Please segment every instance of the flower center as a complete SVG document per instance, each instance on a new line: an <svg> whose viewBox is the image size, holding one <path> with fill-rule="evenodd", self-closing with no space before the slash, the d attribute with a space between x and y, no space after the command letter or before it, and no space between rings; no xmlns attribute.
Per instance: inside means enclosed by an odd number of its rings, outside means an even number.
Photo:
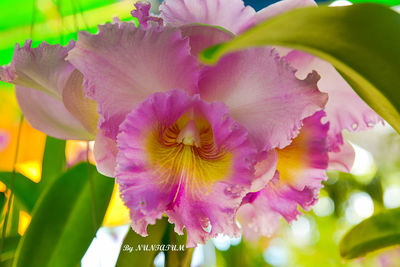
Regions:
<svg viewBox="0 0 400 267"><path fill-rule="evenodd" d="M207 194L214 183L225 178L230 172L232 164L232 157L230 153L216 146L213 139L213 134L211 126L207 120L201 118L195 119L191 119L187 116L183 116L168 128L159 127L153 131L148 140L147 145L150 167L160 179L160 185L164 188L169 187L174 193L173 202L175 202L183 192L190 192L194 198L200 194Z"/></svg>
<svg viewBox="0 0 400 267"><path fill-rule="evenodd" d="M180 132L177 138L177 142L179 143L183 143L185 145L200 147L200 136L194 120L190 120L187 124Z"/></svg>

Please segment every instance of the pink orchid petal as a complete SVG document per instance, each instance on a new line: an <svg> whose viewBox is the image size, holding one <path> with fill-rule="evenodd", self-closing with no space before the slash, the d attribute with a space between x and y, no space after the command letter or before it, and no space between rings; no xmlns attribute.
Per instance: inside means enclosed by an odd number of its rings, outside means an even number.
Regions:
<svg viewBox="0 0 400 267"><path fill-rule="evenodd" d="M265 188L258 192L254 193L249 193L244 199L241 207L238 212L239 221L243 227L244 234L252 238L255 233L268 236L276 230L279 219L282 216L289 222L295 219L299 215L298 206L301 206L304 210L309 210L316 200L322 186L321 182L327 178L326 174L326 170L328 166L328 148L326 140L329 124L321 124L321 119L326 114L322 111L316 113L312 116L304 120L304 125L299 134L290 145L281 150L278 150L278 158L277 171L273 179L269 182ZM254 214L253 217L247 218L245 217L250 214ZM256 173L259 171L256 164Z"/></svg>
<svg viewBox="0 0 400 267"><path fill-rule="evenodd" d="M242 0L165 0L160 6L161 16L167 25L178 27L187 24L196 23L200 23L217 26L220 26L236 34L240 32L252 24L253 19L255 12L253 8L249 6L245 7Z"/></svg>
<svg viewBox="0 0 400 267"><path fill-rule="evenodd" d="M7 69L7 65L4 69L1 65L0 67L0 77L1 81L8 82L10 82L14 79L10 76L12 75Z"/></svg>
<svg viewBox="0 0 400 267"><path fill-rule="evenodd" d="M239 222L242 226L242 230L246 238L254 239L256 235L270 236L277 230L279 221L283 217L286 221L290 222L296 219L300 212L298 208L299 205L307 210L315 203L316 199L313 190L307 187L300 191L284 184L279 186L279 178L275 177L264 189L255 193L249 193L244 199L237 215Z"/></svg>
<svg viewBox="0 0 400 267"><path fill-rule="evenodd" d="M83 84L84 77L78 70L74 70L71 74L65 85L62 93L62 97L64 105L67 109L74 117L78 119L88 132L93 133L97 133L97 125L99 117L97 110L97 103L91 99L86 96L84 91Z"/></svg>
<svg viewBox="0 0 400 267"><path fill-rule="evenodd" d="M245 239L255 241L259 240L260 236L265 236L269 237L277 231L280 221L282 217L279 213L271 209L267 195L261 192L256 194L252 193L252 194L255 199L253 202L243 204L239 209L237 213L237 218L242 227L243 234Z"/></svg>
<svg viewBox="0 0 400 267"><path fill-rule="evenodd" d="M222 58L217 65L203 68L199 85L200 94L202 98L210 102L216 100L224 102L230 109L231 116L248 130L252 141L256 144L259 149L267 151L276 147L282 148L288 145L297 134L302 125L301 120L311 115L316 111L323 108L327 100L327 95L319 92L316 83L320 77L314 71L304 80L300 80L295 77L293 69L287 64L270 48L256 48L229 54Z"/></svg>
<svg viewBox="0 0 400 267"><path fill-rule="evenodd" d="M25 116L32 126L41 131L51 136L62 139L72 139L93 140L95 131L89 131L82 124L79 119L73 116L64 105L62 101L62 95L66 84L71 74L74 70L73 66L64 60L68 52L74 45L73 41L66 47L44 43L40 44L38 48L31 48L31 41L27 41L23 47L16 46L11 64L3 69L1 73L0 80L15 84L16 86L16 94L19 105ZM79 88L69 88L72 90L79 90ZM73 84L72 86L81 86Z"/></svg>
<svg viewBox="0 0 400 267"><path fill-rule="evenodd" d="M120 186L123 200L131 212L133 229L142 235L147 235L146 229L148 224L152 224L165 213L169 216L169 221L175 224L175 231L182 234L184 226L188 234L188 241L187 246L191 247L221 233L233 236L240 234L235 219L235 214L244 196L250 189L253 176L255 160L255 150L248 145L246 131L229 117L227 108L220 102L207 103L199 99L198 95L192 96L181 90L175 90L164 93L155 93L148 98L129 113L120 128L122 132L118 135L117 182ZM207 143L200 142L199 155L203 152L204 146L216 149L203 159L202 164L212 164L208 167L201 167L198 157L192 162L189 169L185 168L186 157L179 160L173 154L185 152L170 152L175 147L182 151L188 147L178 143L178 139L180 135L190 122L180 126L179 120L189 118L190 114L194 114L195 118L204 118L212 131L213 146ZM200 124L200 133L203 137L209 130ZM158 153L153 152L154 143ZM211 225L210 232L204 229ZM230 171L224 172L226 166Z"/></svg>
<svg viewBox="0 0 400 267"><path fill-rule="evenodd" d="M65 107L61 101L41 91L16 85L16 96L20 107L28 122L35 128L53 137L61 139L84 140L92 140L94 139L93 135L88 132L76 118L72 116L70 112Z"/></svg>
<svg viewBox="0 0 400 267"><path fill-rule="evenodd" d="M300 205L303 209L308 210L315 202L322 187L322 181L327 180L326 170L328 167L328 156L327 133L329 128L329 124L322 124L321 121L325 114L322 110L309 117L304 120L304 125L299 134L288 147L278 151L278 159L277 170L279 173L279 179L273 180L267 185L266 189L270 203L272 209L279 213L289 222L298 216L297 206Z"/></svg>
<svg viewBox="0 0 400 267"><path fill-rule="evenodd" d="M0 152L2 152L7 148L10 143L11 139L11 134L7 131L0 129ZM0 71L1 73L1 68Z"/></svg>
<svg viewBox="0 0 400 267"><path fill-rule="evenodd" d="M119 125L133 108L151 94L158 91L166 91L172 89L182 89L191 92L196 91L196 85L198 77L198 65L196 59L191 56L188 40L182 38L179 30L168 28L151 27L145 31L142 27L135 28L133 24L124 23L120 24L108 24L99 26L99 33L95 35L84 32L79 33L78 41L74 49L70 51L67 59L85 75L87 94L99 104L100 122L99 126L105 131L106 136L115 139L118 133Z"/></svg>
<svg viewBox="0 0 400 267"><path fill-rule="evenodd" d="M66 81L74 69L75 68L64 60L67 55L68 51L74 47L74 42L72 41L65 47L58 45L50 45L45 42L41 43L37 48L31 48L32 40L27 40L24 46L20 47L20 45L16 44L12 61L10 65L5 68L9 79L4 79L4 81L16 84L17 85L42 91L55 97L59 97L61 93Z"/></svg>
<svg viewBox="0 0 400 267"><path fill-rule="evenodd" d="M328 134L329 138L330 146L333 151L339 149L338 147L343 144L342 131L344 129L351 131L366 130L383 121L352 89L334 68L332 65L318 58L299 51L291 51L285 58L297 69L296 76L300 78L305 76L309 71L314 70L318 72L321 76L318 86L321 91L328 93L329 99L325 109L330 126Z"/></svg>
<svg viewBox="0 0 400 267"><path fill-rule="evenodd" d="M255 193L249 193L243 200L241 207L238 211L237 218L242 226L242 230L246 238L255 238L255 232L258 236L270 236L277 230L279 221L283 217L289 222L296 219L299 214L298 207L299 203L310 203L310 200L314 201L312 190L306 188L300 192L286 185L277 186L279 178L275 177L264 189Z"/></svg>
<svg viewBox="0 0 400 267"><path fill-rule="evenodd" d="M169 217L169 221L175 224L175 231L183 235L183 227L185 227L188 235L187 247L194 247L198 244L203 244L211 238L214 238L221 234L232 237L236 237L240 236L240 230L236 222L236 214L246 191L239 185L235 186L235 184L232 180L229 185L222 183L217 183L209 194L203 198L195 199L188 197L182 197L179 205L174 209L167 210L166 213ZM206 229L210 227L210 232Z"/></svg>
<svg viewBox="0 0 400 267"><path fill-rule="evenodd" d="M345 141L344 144L339 147L340 151L329 152L329 164L328 169L331 170L335 170L345 172L350 172L351 169L354 163L355 157L355 152L353 146L349 143Z"/></svg>
<svg viewBox="0 0 400 267"><path fill-rule="evenodd" d="M324 111L319 111L312 116L307 118L303 121L304 125L299 134L290 145L278 151L278 158L277 169L280 173L280 183L285 183L300 191L306 187L318 189L322 187L321 182L326 179L326 170L328 166L328 146L326 138L329 127L329 124L322 124L321 121L325 115Z"/></svg>
<svg viewBox="0 0 400 267"><path fill-rule="evenodd" d="M272 182L261 192L266 195L270 206L270 209L278 213L288 222L295 220L297 216L301 214L298 208L299 204L304 210L309 210L316 200L317 195L313 189L306 187L302 190L297 190L290 186L286 185L280 185L277 183Z"/></svg>
<svg viewBox="0 0 400 267"><path fill-rule="evenodd" d="M225 42L229 40L235 36L231 33L211 26L203 25L199 25L193 24L191 25L185 25L180 28L184 37L188 37L191 50L191 54L196 57L197 57L200 52L206 48L210 46Z"/></svg>
<svg viewBox="0 0 400 267"><path fill-rule="evenodd" d="M256 192L262 190L270 181L274 176L276 172L276 167L278 159L277 151L274 149L265 153L261 153L259 156L259 160L257 162L255 166L255 178L252 183L251 191Z"/></svg>
<svg viewBox="0 0 400 267"><path fill-rule="evenodd" d="M141 24L145 29L149 26L148 22L154 22L161 26L163 22L162 18L157 17L153 16L150 15L151 3L147 2L140 1L136 3L135 4L135 8L136 9L131 12L132 16L137 18L140 26Z"/></svg>
<svg viewBox="0 0 400 267"><path fill-rule="evenodd" d="M282 0L284 1L279 1L266 7L263 9L257 12L255 16L254 23L257 24L261 22L269 19L273 17L289 11L295 9L310 6L317 6L316 2L312 0Z"/></svg>
<svg viewBox="0 0 400 267"><path fill-rule="evenodd" d="M103 131L99 130L96 137L96 141L94 147L94 155L96 163L97 170L102 174L109 177L115 177L116 159L118 151L116 142L112 139L105 136Z"/></svg>
<svg viewBox="0 0 400 267"><path fill-rule="evenodd" d="M148 172L152 171L146 168L147 162L145 162L148 157L145 146L143 147L147 134L146 130L159 121L166 120L165 124L168 126L173 124L191 105L191 100L188 95L179 91L173 91L173 95L168 91L165 96L161 93L156 93L150 96L142 103L137 106L127 117L121 127L121 132L118 137L118 146L119 150L118 157L117 182L120 186L121 196L130 211L132 219L132 228L138 233L144 236L147 236L147 225L155 223L162 215L171 201L170 196L170 192L162 190L155 186L157 177ZM159 120L156 116L160 116Z"/></svg>

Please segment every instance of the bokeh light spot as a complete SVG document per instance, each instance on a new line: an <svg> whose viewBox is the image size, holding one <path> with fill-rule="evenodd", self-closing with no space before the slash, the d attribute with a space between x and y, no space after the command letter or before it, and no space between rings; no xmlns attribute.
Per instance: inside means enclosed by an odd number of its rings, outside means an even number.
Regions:
<svg viewBox="0 0 400 267"><path fill-rule="evenodd" d="M331 215L334 211L335 207L334 203L332 199L328 197L320 197L318 201L313 208L314 213L318 216L321 217L323 217Z"/></svg>
<svg viewBox="0 0 400 267"><path fill-rule="evenodd" d="M395 208L400 207L400 186L396 185L390 185L384 192L384 204L386 208Z"/></svg>
<svg viewBox="0 0 400 267"><path fill-rule="evenodd" d="M374 213L374 206L373 201L369 194L368 194L364 192L356 192L358 193L353 193L350 197L348 202L348 206L345 213L346 215L346 219L349 223L354 224L356 224L369 217Z"/></svg>

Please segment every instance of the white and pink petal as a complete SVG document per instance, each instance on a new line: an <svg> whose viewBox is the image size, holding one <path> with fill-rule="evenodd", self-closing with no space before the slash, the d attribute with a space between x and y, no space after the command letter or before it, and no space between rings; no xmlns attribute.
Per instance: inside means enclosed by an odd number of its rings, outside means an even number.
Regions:
<svg viewBox="0 0 400 267"><path fill-rule="evenodd" d="M298 133L302 125L302 120L323 108L327 100L327 95L319 91L316 84L320 76L314 71L303 80L297 79L294 74L295 70L279 57L272 48L255 48L229 54L223 57L215 66L203 67L199 84L200 97L208 101L221 101L229 107L231 116L249 131L250 138L261 151L266 151L287 146Z"/></svg>
<svg viewBox="0 0 400 267"><path fill-rule="evenodd" d="M383 121L353 90L334 68L331 64L311 55L298 51L292 51L284 57L297 69L296 76L300 78L304 77L310 71L315 70L322 76L318 82L318 86L321 91L329 94L329 100L325 109L327 120L330 124L330 128L328 133L330 148L333 151L338 151L343 143L342 130L354 131L365 130L371 128L376 124Z"/></svg>
<svg viewBox="0 0 400 267"><path fill-rule="evenodd" d="M254 175L255 177L252 183L251 192L257 192L261 190L274 178L276 171L278 157L277 152L274 148L271 151L259 153L257 158L257 162L255 166L255 171Z"/></svg>
<svg viewBox="0 0 400 267"><path fill-rule="evenodd" d="M135 4L135 9L131 12L132 16L137 18L140 25L145 28L145 29L149 27L149 22L151 23L155 23L160 26L162 26L163 22L162 18L150 15L151 3L144 1L140 1L136 3Z"/></svg>
<svg viewBox="0 0 400 267"><path fill-rule="evenodd" d="M96 136L94 148L94 151L93 151L97 169L100 173L109 177L115 177L116 159L118 151L116 141L110 138L106 137L103 131L99 130Z"/></svg>
<svg viewBox="0 0 400 267"><path fill-rule="evenodd" d="M331 170L335 170L345 172L350 172L354 163L355 157L355 151L353 147L349 142L345 141L344 141L343 145L339 146L339 150L337 151L332 151L328 153L329 157L329 162L328 169Z"/></svg>
<svg viewBox="0 0 400 267"><path fill-rule="evenodd" d="M60 100L49 95L41 91L34 89L20 86L16 86L16 96L20 107L25 117L33 127L53 137L61 139L84 140L94 140L94 134L88 132L80 122L68 111Z"/></svg>
<svg viewBox="0 0 400 267"><path fill-rule="evenodd" d="M58 98L61 94L66 81L74 69L75 68L64 60L67 55L68 51L74 47L74 42L72 41L65 47L58 45L50 45L45 42L41 43L36 49L31 47L32 41L28 39L22 47L18 44L16 44L12 61L9 66L6 66L4 70L5 76L1 78L6 82L12 83L17 85L42 91L47 94Z"/></svg>
<svg viewBox="0 0 400 267"><path fill-rule="evenodd" d="M65 84L62 93L62 99L65 107L81 124L89 133L95 134L97 131L97 125L99 118L97 111L97 103L92 100L86 96L83 86L84 77L79 71L75 69L70 75Z"/></svg>
<svg viewBox="0 0 400 267"><path fill-rule="evenodd" d="M249 6L244 6L243 0L165 0L160 6L161 16L167 25L175 27L179 27L186 24L199 23L222 27L236 34L247 28L250 25L252 25L254 15L256 13L253 8Z"/></svg>
<svg viewBox="0 0 400 267"><path fill-rule="evenodd" d="M63 103L63 92L71 90L80 94L81 85L77 83L68 83L71 75L74 70L73 66L64 60L68 52L74 45L73 40L68 46L52 45L45 43L40 44L37 48L31 48L31 41L28 40L23 47L16 45L12 62L0 72L0 80L15 84L18 103L28 121L36 128L51 136L62 139L78 139L89 140L93 139L96 132L96 127L89 127L83 121L96 120L96 116L89 118L85 114L75 117ZM80 99L69 106L73 107L77 107L87 103L83 95ZM92 106L95 112L95 106Z"/></svg>
<svg viewBox="0 0 400 267"><path fill-rule="evenodd" d="M254 19L254 24L258 24L271 18L294 9L306 7L317 6L316 2L313 0L282 0L284 1L279 1L266 7L263 9L257 12Z"/></svg>
<svg viewBox="0 0 400 267"><path fill-rule="evenodd" d="M256 241L262 236L266 236L268 237L275 233L278 229L279 223L282 217L279 213L271 208L266 190L261 190L254 193L250 193L244 198L240 208L237 213L237 220L239 221L245 239L249 240Z"/></svg>
<svg viewBox="0 0 400 267"><path fill-rule="evenodd" d="M154 92L161 92L173 89L181 89L192 93L196 92L198 76L198 64L195 58L191 56L188 40L181 37L181 32L176 29L155 27L150 27L146 30L142 27L136 28L133 24L121 23L119 24L108 24L99 26L99 32L94 35L84 32L79 33L78 40L74 49L70 51L67 59L84 75L87 94L99 104L100 121L99 127L103 129L106 136L115 139L118 133L120 124L128 113L139 103Z"/></svg>

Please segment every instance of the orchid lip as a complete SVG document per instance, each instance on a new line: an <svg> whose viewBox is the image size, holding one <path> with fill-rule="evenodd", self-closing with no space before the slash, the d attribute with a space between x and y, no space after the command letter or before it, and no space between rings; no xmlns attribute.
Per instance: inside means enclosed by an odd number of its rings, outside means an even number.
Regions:
<svg viewBox="0 0 400 267"><path fill-rule="evenodd" d="M163 184L164 188L169 188L173 185L176 185L174 197L171 204L173 205L179 202L179 195L183 186L194 195L200 194L201 188L210 186L215 182L224 178L230 172L231 164L231 154L219 148L215 145L212 129L208 121L202 118L190 116L184 114L172 125L164 130L162 126L154 128L152 134L148 137L147 152L150 157L150 164L159 177L164 177Z"/></svg>
<svg viewBox="0 0 400 267"><path fill-rule="evenodd" d="M117 182L120 186L122 198L131 211L133 229L143 235L147 234L146 227L164 214L168 216L170 222L175 224L175 231L181 234L185 227L188 234L188 246L193 246L197 243L203 243L218 232L233 236L239 233L234 214L239 207L243 196L249 191L253 178L256 151L248 142L247 131L230 118L228 108L220 102L209 103L182 90L172 90L167 92L154 93L128 114L120 128L118 139L117 169L116 174ZM204 230L208 225L212 227L211 231Z"/></svg>

